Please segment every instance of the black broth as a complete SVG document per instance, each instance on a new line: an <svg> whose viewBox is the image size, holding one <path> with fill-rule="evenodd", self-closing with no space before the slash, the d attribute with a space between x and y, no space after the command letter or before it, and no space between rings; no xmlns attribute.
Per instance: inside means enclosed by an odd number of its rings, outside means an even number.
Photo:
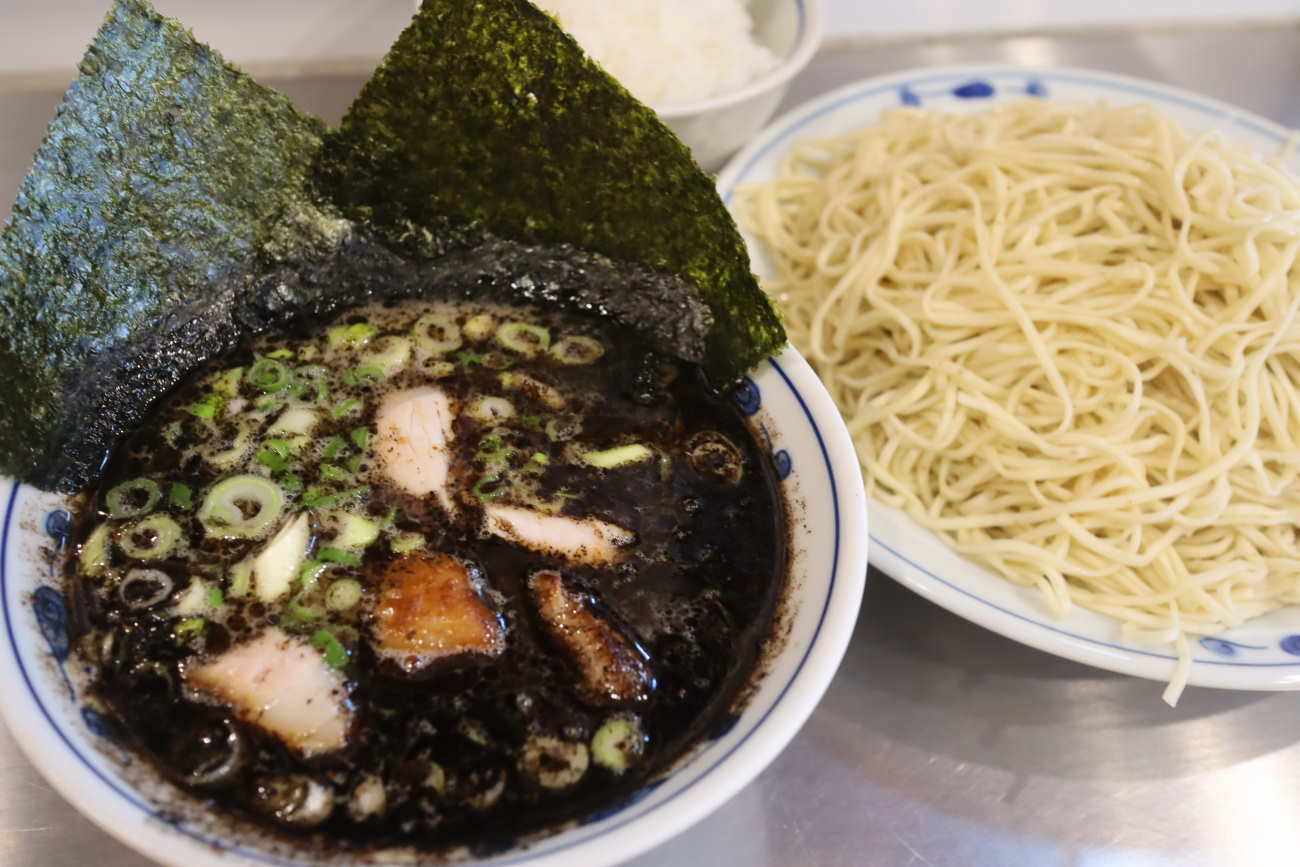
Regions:
<svg viewBox="0 0 1300 867"><path fill-rule="evenodd" d="M785 517L768 463L731 401L711 394L697 368L653 354L631 336L592 319L531 311L390 303L276 339L261 338L193 375L115 454L100 489L90 494L76 530L84 551L96 528L109 526L107 554L70 559L68 584L94 694L129 746L203 800L313 846L357 852L395 847L497 849L518 837L617 806L693 744L724 725L769 636L785 573ZM316 643L345 676L355 719L346 749L308 758L183 683L186 662L219 654L271 625ZM478 566L506 629L506 651L496 659L467 655L408 674L375 653L368 641L376 571L399 547L417 545ZM213 540L195 515L218 480L243 473L265 476L285 493L284 520L314 504L315 555L331 546L341 512L365 517L379 538L320 568L314 588L270 604L235 588L236 565L266 545L266 539ZM537 569L559 569L567 586L589 595L593 611L644 652L656 681L647 701L594 705L577 689L574 668L544 629L524 583ZM461 508L450 520L431 497L414 498L385 483L368 440L384 393L436 384L458 402L453 480ZM577 566L482 533L478 508L488 501L511 501L554 514L598 518L636 532L636 543L617 566ZM601 724L615 717L639 721L646 752L621 775L592 761L578 783L548 790L520 767L520 750L531 735L588 745ZM277 780L307 776L336 795L337 805L322 824L301 828L265 807ZM579 351L598 343L604 354L590 363L561 364L550 351L513 351L490 330L511 319L542 327L554 339L579 336ZM181 529L181 540L166 556L145 564L125 555L122 539L148 514L164 514ZM405 364L394 364L402 346L416 318L433 309L455 318L462 344L432 356L413 344ZM128 606L121 591L123 577L140 567L161 570L175 587L152 607ZM607 470L586 465L581 455L625 444L647 445L654 457ZM294 406L319 409L311 434L270 435L276 420ZM509 419L480 423L467 410L475 396L504 397L515 409ZM359 785L382 781L384 810L361 817L348 810ZM363 599L341 612L321 603L332 583L359 581ZM108 491L139 477L157 483L157 498L148 489ZM246 753L234 767L221 767L236 740ZM551 385L568 406L539 392L529 381ZM464 334L478 325L490 336L476 342ZM158 540L137 529L136 548ZM193 773L215 771L199 786ZM728 462L727 442L741 459Z"/></svg>

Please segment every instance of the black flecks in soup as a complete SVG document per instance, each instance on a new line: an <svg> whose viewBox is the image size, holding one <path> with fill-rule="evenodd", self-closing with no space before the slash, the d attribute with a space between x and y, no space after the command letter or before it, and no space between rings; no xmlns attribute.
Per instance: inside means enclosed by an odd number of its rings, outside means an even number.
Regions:
<svg viewBox="0 0 1300 867"><path fill-rule="evenodd" d="M192 376L117 452L79 522L67 581L94 696L131 746L170 779L221 809L318 846L353 851L489 847L615 806L727 718L769 635L785 572L784 516L765 458L730 401L710 394L696 368L652 353L627 334L582 317L496 307L393 304L354 311L334 322L287 336L260 339Z"/></svg>

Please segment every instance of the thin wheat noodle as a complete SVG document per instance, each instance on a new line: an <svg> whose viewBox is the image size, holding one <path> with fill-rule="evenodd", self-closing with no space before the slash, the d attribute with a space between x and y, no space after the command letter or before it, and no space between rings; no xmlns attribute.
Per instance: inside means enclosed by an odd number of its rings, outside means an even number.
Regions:
<svg viewBox="0 0 1300 867"><path fill-rule="evenodd" d="M886 111L877 125L832 139L796 144L772 182L740 189L736 200L742 223L762 240L777 274L764 285L782 310L792 342L809 358L845 415L873 498L898 508L1014 583L1040 590L1050 610L1064 617L1074 603L1119 618L1134 639L1174 643L1179 660L1165 700L1175 702L1190 671L1190 636L1213 634L1300 599L1300 185L1284 171L1206 132L1191 136L1150 107L1022 101L963 116L909 108Z"/></svg>

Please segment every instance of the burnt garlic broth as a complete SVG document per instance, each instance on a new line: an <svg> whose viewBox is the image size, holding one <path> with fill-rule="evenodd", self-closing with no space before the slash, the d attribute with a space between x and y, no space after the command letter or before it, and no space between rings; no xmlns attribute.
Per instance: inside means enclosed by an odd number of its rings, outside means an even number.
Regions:
<svg viewBox="0 0 1300 867"><path fill-rule="evenodd" d="M697 368L649 352L635 337L590 318L500 307L405 303L359 309L329 323L255 341L198 372L117 449L99 489L87 495L66 579L93 695L125 743L171 779L222 810L316 846L356 851L461 845L487 848L618 805L696 741L725 725L770 633L785 574L785 518L768 465L731 401L711 394Z"/></svg>

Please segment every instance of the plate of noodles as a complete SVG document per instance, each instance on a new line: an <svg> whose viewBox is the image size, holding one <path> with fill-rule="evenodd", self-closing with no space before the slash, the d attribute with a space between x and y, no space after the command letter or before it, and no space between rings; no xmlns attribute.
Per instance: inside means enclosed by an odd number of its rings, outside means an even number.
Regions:
<svg viewBox="0 0 1300 867"><path fill-rule="evenodd" d="M743 229L765 289L776 298L792 340L828 385L854 437L870 497L871 563L952 612L1029 646L1109 670L1166 681L1171 704L1186 684L1243 689L1288 689L1300 686L1300 230L1300 168L1290 130L1246 111L1178 89L1093 71L960 67L907 72L848 85L785 115L737 155L719 177L719 189Z"/></svg>

